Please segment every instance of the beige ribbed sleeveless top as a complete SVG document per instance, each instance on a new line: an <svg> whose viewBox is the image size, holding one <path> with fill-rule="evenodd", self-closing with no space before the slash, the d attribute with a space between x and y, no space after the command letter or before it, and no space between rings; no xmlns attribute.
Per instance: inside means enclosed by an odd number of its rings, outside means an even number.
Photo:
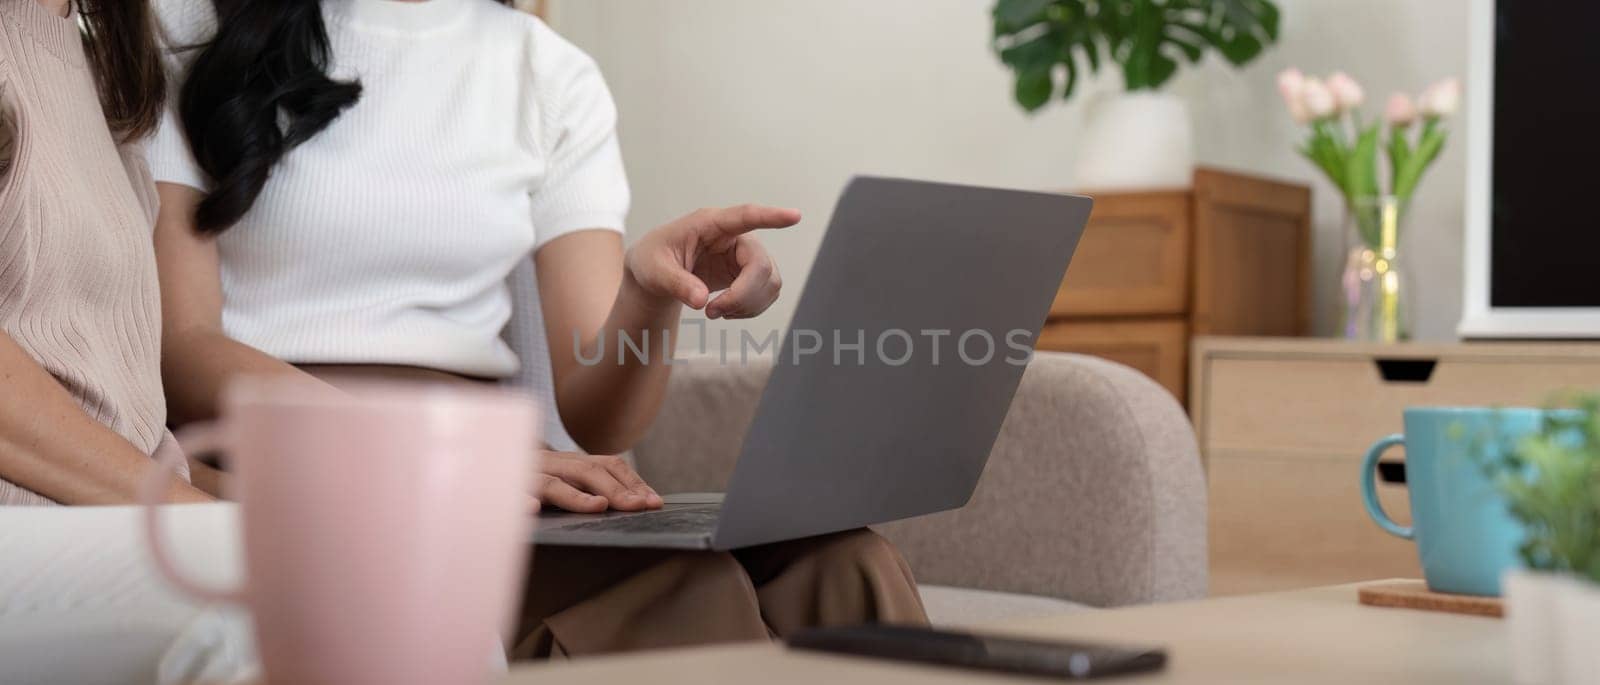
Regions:
<svg viewBox="0 0 1600 685"><path fill-rule="evenodd" d="M34 0L0 0L0 99L12 132L10 162L0 179L0 327L62 384L90 414L149 455L164 439L166 414L159 368L159 292L152 240L155 200L153 184L135 146L119 147L106 122L73 16L65 18L50 13ZM0 478L0 504L44 504L50 501Z"/></svg>

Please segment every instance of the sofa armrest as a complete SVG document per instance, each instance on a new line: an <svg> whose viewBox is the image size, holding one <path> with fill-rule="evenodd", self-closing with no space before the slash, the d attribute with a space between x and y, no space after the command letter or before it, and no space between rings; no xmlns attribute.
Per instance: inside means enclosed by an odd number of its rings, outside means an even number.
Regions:
<svg viewBox="0 0 1600 685"><path fill-rule="evenodd" d="M1161 386L1127 367L1088 356L1038 352L1028 368L975 493L964 508L877 527L903 552L921 582L1055 597L1099 607L1194 598L1206 592L1206 487L1195 437L1182 408ZM722 490L731 472L770 366L721 366L707 363L675 368L667 400L657 423L635 451L641 473L662 492Z"/></svg>

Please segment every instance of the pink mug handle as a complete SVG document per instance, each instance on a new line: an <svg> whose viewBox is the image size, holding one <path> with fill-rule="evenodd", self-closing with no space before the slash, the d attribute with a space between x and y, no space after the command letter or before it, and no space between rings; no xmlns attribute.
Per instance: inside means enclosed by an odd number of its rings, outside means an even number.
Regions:
<svg viewBox="0 0 1600 685"><path fill-rule="evenodd" d="M185 454L217 451L222 445L221 433L217 425L208 423L186 426L175 436L181 449L158 449L154 457L154 466L149 470L141 488L140 494L147 543L158 568L168 581L184 593L206 602L224 602L238 604L244 602L244 588L224 589L208 587L194 582L177 567L170 554L161 521L162 502L174 475L180 467Z"/></svg>

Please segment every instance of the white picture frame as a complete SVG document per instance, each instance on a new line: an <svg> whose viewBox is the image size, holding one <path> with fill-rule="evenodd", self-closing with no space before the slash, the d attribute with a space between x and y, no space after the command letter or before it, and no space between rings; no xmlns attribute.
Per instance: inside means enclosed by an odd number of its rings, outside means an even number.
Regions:
<svg viewBox="0 0 1600 685"><path fill-rule="evenodd" d="M1468 118L1468 160L1463 294L1464 300L1458 333L1462 338L1497 339L1600 338L1600 308L1512 308L1491 306L1492 207L1496 0L1472 0L1472 11L1469 20L1469 77L1466 90Z"/></svg>

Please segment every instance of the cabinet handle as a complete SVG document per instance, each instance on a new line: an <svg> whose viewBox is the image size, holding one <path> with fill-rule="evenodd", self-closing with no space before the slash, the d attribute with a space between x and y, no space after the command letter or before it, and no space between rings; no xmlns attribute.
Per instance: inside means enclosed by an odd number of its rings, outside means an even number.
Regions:
<svg viewBox="0 0 1600 685"><path fill-rule="evenodd" d="M1386 382L1397 383L1427 383L1435 369L1437 365L1437 360L1427 359L1375 359L1374 361L1381 375Z"/></svg>

